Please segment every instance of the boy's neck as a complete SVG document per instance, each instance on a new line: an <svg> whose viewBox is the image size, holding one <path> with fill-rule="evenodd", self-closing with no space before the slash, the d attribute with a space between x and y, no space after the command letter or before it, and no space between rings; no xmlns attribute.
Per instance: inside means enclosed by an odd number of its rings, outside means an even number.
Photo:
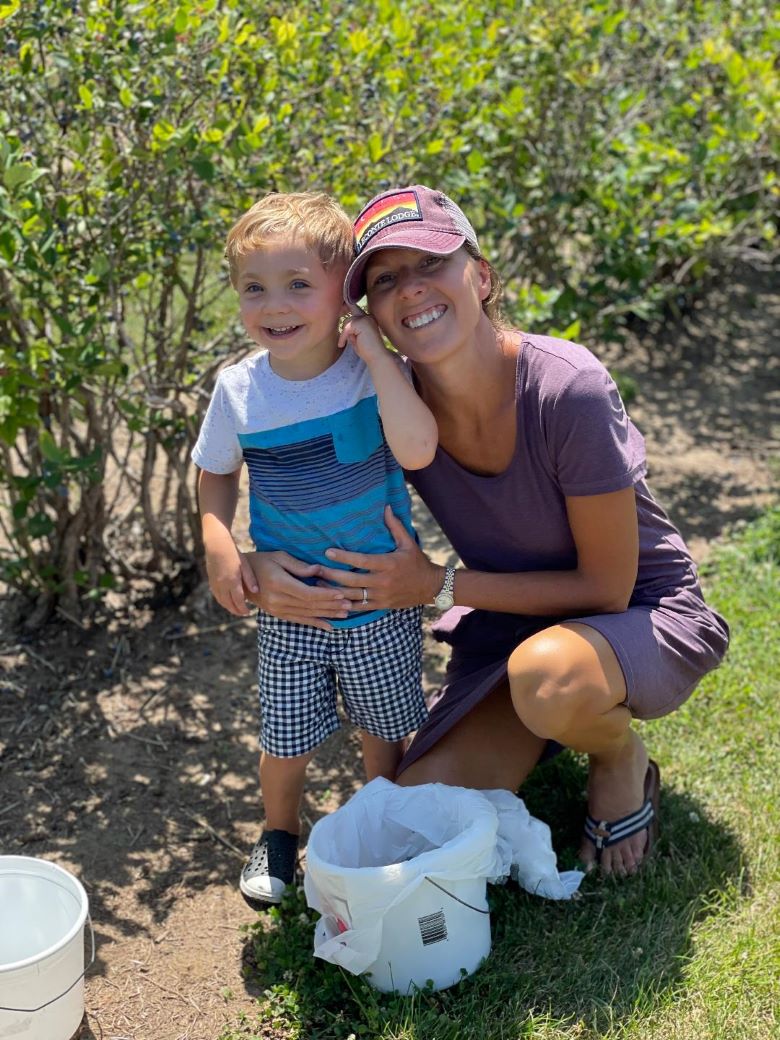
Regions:
<svg viewBox="0 0 780 1040"><path fill-rule="evenodd" d="M290 381L305 381L312 380L326 371L336 363L344 353L335 343L328 349L323 348L317 351L308 353L300 357L288 360L275 357L269 352L269 364L274 374L283 379Z"/></svg>

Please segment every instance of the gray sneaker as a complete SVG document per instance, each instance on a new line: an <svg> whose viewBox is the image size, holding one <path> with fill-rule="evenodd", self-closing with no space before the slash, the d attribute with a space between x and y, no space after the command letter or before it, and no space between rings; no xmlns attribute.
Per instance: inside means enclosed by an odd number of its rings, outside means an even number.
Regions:
<svg viewBox="0 0 780 1040"><path fill-rule="evenodd" d="M245 901L254 909L262 909L270 904L280 904L285 888L294 880L296 868L299 836L281 829L276 829L263 832L254 847L240 876L240 890Z"/></svg>

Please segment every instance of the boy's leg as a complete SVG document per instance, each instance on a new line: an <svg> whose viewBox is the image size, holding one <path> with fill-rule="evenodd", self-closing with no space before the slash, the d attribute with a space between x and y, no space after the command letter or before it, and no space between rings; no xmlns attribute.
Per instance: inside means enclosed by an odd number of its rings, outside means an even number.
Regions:
<svg viewBox="0 0 780 1040"><path fill-rule="evenodd" d="M260 909L269 904L280 903L285 888L294 880L296 866L300 826L299 810L307 766L313 755L309 753L289 758L277 757L262 751L260 761L260 782L266 817L266 825L241 873L240 890L246 902L254 909Z"/></svg>
<svg viewBox="0 0 780 1040"><path fill-rule="evenodd" d="M368 781L381 776L394 781L398 765L407 746L409 737L428 716L422 692L422 652L421 607L394 611L374 621L347 631L340 641L336 660L339 682L347 715L360 731L365 771Z"/></svg>
<svg viewBox="0 0 780 1040"><path fill-rule="evenodd" d="M260 762L260 785L265 810L266 826L268 830L281 829L296 835L300 831L299 815L300 804L304 786L306 770L314 752L289 758L280 758L261 751Z"/></svg>
<svg viewBox="0 0 780 1040"><path fill-rule="evenodd" d="M367 780L370 781L380 776L392 781L395 781L396 771L408 743L406 738L393 741L388 741L361 730L361 737L363 762Z"/></svg>
<svg viewBox="0 0 780 1040"><path fill-rule="evenodd" d="M240 888L245 899L254 908L280 902L285 887L293 881L297 862L300 805L307 766L316 748L338 725L335 703L335 683L327 663L327 633L311 627L282 621L260 613L258 617L258 683L261 711L260 743L262 748L259 773L266 818L266 826L241 873Z"/></svg>

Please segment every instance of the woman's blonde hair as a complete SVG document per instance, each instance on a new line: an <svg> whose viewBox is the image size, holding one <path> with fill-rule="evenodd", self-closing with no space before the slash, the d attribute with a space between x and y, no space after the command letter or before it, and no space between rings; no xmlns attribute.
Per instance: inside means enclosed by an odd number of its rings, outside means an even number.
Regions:
<svg viewBox="0 0 780 1040"><path fill-rule="evenodd" d="M310 250L316 252L324 268L335 269L341 267L346 271L354 256L354 237L351 219L336 201L325 193L315 192L271 193L253 205L233 226L227 236L225 254L229 267L231 284L236 288L238 259L249 252L260 247L271 237L282 236L300 238Z"/></svg>

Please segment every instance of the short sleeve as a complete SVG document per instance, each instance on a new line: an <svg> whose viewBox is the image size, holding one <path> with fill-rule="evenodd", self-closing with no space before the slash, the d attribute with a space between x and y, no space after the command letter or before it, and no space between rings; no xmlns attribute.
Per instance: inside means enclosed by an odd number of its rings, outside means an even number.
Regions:
<svg viewBox="0 0 780 1040"><path fill-rule="evenodd" d="M236 423L229 401L222 373L220 373L194 448L191 456L194 463L202 469L217 474L225 474L235 472L243 462L243 455L237 434Z"/></svg>
<svg viewBox="0 0 780 1040"><path fill-rule="evenodd" d="M551 406L551 412L546 423L548 448L558 484L565 496L578 496L609 493L631 486L644 477L646 470L644 439L628 418L617 387L605 368L601 364L576 369L560 388Z"/></svg>

